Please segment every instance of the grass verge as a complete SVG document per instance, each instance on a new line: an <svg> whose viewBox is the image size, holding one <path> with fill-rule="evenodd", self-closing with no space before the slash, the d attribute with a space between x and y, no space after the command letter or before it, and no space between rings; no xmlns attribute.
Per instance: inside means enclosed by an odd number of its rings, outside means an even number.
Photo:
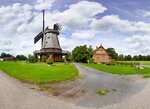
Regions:
<svg viewBox="0 0 150 109"><path fill-rule="evenodd" d="M103 64L83 64L82 62L82 65L84 65L88 67L96 69L102 71L115 74L125 75L138 74L145 75L146 74L150 74L150 68L145 68L142 70L138 70L134 68L136 67L124 66L116 65L112 66L108 66Z"/></svg>

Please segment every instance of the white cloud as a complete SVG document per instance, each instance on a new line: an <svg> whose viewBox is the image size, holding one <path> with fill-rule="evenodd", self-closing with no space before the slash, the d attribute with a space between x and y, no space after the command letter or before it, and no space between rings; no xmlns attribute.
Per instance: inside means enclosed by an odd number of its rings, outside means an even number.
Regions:
<svg viewBox="0 0 150 109"><path fill-rule="evenodd" d="M130 53L132 51L133 53L133 51L137 53L135 54L148 54L146 55L150 54L150 35L133 35L133 36L125 38L125 40L123 41L127 42L128 48L126 49L129 49Z"/></svg>
<svg viewBox="0 0 150 109"><path fill-rule="evenodd" d="M71 29L80 29L84 27L85 29L88 24L90 20L91 22L91 18L98 14L103 13L107 8L103 6L99 3L95 2L82 1L80 2L79 2L75 4L70 5L69 7L70 8L61 13L59 13L60 15L60 22L67 27Z"/></svg>
<svg viewBox="0 0 150 109"><path fill-rule="evenodd" d="M139 16L140 17L141 16L146 18L147 16L149 19L150 15L150 10L147 10L137 9L136 12Z"/></svg>
<svg viewBox="0 0 150 109"><path fill-rule="evenodd" d="M95 29L95 30L104 31L115 31L126 32L130 33L128 32L137 33L150 33L150 23L140 22L136 22L125 20L120 19L119 16L115 15L109 15L105 16L100 19L95 19L94 17L92 24L91 22L91 27Z"/></svg>
<svg viewBox="0 0 150 109"><path fill-rule="evenodd" d="M50 9L51 9L52 3L55 1L53 0L37 0L36 4L34 6L35 9L37 10Z"/></svg>
<svg viewBox="0 0 150 109"><path fill-rule="evenodd" d="M73 35L71 36L72 38L83 39L90 39L94 37L95 35L95 31L91 30L84 30L80 31L77 31L71 34Z"/></svg>
<svg viewBox="0 0 150 109"><path fill-rule="evenodd" d="M53 10L52 12L51 8L55 0L37 0L33 5L16 3L9 6L0 6L0 26L1 30L0 37L0 52L5 51L14 54L32 54L34 50L40 49L40 41L34 45L33 42L34 38L42 29L42 15L41 10L46 8L46 13L45 18L46 24L44 25L52 27L54 23L60 23L63 29L62 32L66 31L69 32L70 36L64 34L64 36L59 35L60 43L62 48L70 51L76 46L85 44L90 45L96 46L103 42L103 45L107 47L115 47L118 51L122 51L131 52L129 49L139 47L139 45L144 47L140 47L138 53L141 53L142 51L149 50L149 43L150 25L149 23L141 22L135 22L126 20L122 20L118 15L107 15L101 18L97 19L94 17L97 15L105 12L108 9L97 2L81 1L77 3L69 5L67 9L63 11ZM133 36L126 38L124 42L119 41L120 39L116 40L114 37L110 37L114 31L118 31L122 33L126 32L127 33L138 34L142 35L143 39L141 39L141 36ZM124 48L128 47L119 45L120 43L129 45L128 49L121 49ZM104 36L102 30L105 34ZM131 51L136 51L136 49Z"/></svg>

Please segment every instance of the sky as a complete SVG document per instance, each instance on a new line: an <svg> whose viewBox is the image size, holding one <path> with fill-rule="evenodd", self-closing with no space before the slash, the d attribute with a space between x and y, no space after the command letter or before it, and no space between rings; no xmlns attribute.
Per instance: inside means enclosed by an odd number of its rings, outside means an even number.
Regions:
<svg viewBox="0 0 150 109"><path fill-rule="evenodd" d="M0 53L4 52L9 53L13 55L23 54L24 55L32 54L36 50L41 50L41 42L34 44L34 38L42 29L42 10L45 9L46 13L45 18L46 26L52 27L54 23L58 23L62 25L61 35L60 33L59 38L60 44L63 50L71 51L77 46L86 44L87 46L91 45L94 49L102 44L106 48L112 47L120 54L129 55L127 54L136 55L150 55L150 0L0 0Z"/></svg>

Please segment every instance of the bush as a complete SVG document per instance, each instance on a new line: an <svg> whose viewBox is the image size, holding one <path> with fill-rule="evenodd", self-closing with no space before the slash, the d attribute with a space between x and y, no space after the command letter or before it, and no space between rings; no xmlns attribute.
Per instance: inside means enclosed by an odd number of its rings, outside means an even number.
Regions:
<svg viewBox="0 0 150 109"><path fill-rule="evenodd" d="M28 61L31 63L35 63L36 61L36 57L33 55L29 55L28 57Z"/></svg>
<svg viewBox="0 0 150 109"><path fill-rule="evenodd" d="M28 60L27 59L27 57L23 55L17 55L16 58L17 60L22 61Z"/></svg>
<svg viewBox="0 0 150 109"><path fill-rule="evenodd" d="M46 61L47 64L52 65L53 63L53 59L49 57Z"/></svg>
<svg viewBox="0 0 150 109"><path fill-rule="evenodd" d="M111 59L110 61L110 65L111 64L115 65L116 63L117 62L113 59Z"/></svg>
<svg viewBox="0 0 150 109"><path fill-rule="evenodd" d="M41 60L42 62L46 62L47 58L45 55L42 55Z"/></svg>
<svg viewBox="0 0 150 109"><path fill-rule="evenodd" d="M92 64L94 60L92 59L94 58L90 58L89 60L89 64Z"/></svg>

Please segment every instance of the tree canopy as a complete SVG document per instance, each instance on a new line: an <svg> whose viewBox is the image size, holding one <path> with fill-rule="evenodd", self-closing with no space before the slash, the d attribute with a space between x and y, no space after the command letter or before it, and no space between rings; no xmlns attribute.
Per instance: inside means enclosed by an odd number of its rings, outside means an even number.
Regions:
<svg viewBox="0 0 150 109"><path fill-rule="evenodd" d="M109 56L113 59L117 60L118 58L118 52L117 54L114 48L107 48L106 50Z"/></svg>
<svg viewBox="0 0 150 109"><path fill-rule="evenodd" d="M93 51L92 46L87 47L86 45L82 45L84 46L79 46L75 47L73 51L72 52L73 60L77 62L82 62L86 63L88 59L89 60L91 57L91 55Z"/></svg>
<svg viewBox="0 0 150 109"><path fill-rule="evenodd" d="M17 55L16 58L17 60L22 61L28 60L27 59L27 57L23 55Z"/></svg>
<svg viewBox="0 0 150 109"><path fill-rule="evenodd" d="M7 57L11 57L13 55L8 54L3 52L3 54L2 52L0 57L3 58Z"/></svg>

